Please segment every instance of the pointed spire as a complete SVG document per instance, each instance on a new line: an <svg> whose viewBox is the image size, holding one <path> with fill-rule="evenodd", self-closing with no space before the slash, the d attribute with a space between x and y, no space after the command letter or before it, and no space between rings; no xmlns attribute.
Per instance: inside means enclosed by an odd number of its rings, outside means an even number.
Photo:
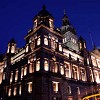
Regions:
<svg viewBox="0 0 100 100"><path fill-rule="evenodd" d="M64 8L64 15L66 15L66 10Z"/></svg>
<svg viewBox="0 0 100 100"><path fill-rule="evenodd" d="M46 10L46 6L44 4L42 8L44 10Z"/></svg>

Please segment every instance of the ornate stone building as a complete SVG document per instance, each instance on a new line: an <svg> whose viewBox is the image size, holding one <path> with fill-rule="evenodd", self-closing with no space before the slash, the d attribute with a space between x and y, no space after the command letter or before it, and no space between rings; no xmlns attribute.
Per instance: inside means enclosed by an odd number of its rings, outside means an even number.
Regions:
<svg viewBox="0 0 100 100"><path fill-rule="evenodd" d="M43 9L34 17L33 22L33 29L29 30L28 33L25 38L26 40L26 45L22 48L17 48L15 40L13 38L8 44L8 46L7 53L4 54L0 61L0 96L2 100L56 100L80 100L85 96L96 93L99 93L100 91L100 51L99 49L95 49L92 51L88 51L86 47L86 42L82 37L78 37L73 27L70 23L68 18L65 13L62 19L62 24L61 29L54 27L54 17L47 11L45 6L43 6Z"/></svg>

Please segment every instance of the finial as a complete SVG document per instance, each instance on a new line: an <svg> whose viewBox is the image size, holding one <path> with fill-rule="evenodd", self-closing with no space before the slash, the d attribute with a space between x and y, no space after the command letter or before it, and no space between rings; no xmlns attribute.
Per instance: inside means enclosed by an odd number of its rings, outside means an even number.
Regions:
<svg viewBox="0 0 100 100"><path fill-rule="evenodd" d="M43 10L46 10L46 6L44 4L43 6Z"/></svg>
<svg viewBox="0 0 100 100"><path fill-rule="evenodd" d="M66 15L66 10L64 8L64 15Z"/></svg>

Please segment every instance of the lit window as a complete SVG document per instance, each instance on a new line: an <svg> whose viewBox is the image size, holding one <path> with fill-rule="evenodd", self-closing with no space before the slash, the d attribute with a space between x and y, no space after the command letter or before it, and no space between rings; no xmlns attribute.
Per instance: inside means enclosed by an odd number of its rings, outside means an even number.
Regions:
<svg viewBox="0 0 100 100"><path fill-rule="evenodd" d="M21 96L21 90L22 88L20 84L19 89L19 93Z"/></svg>
<svg viewBox="0 0 100 100"><path fill-rule="evenodd" d="M53 81L52 84L53 88L53 92L58 93L59 88L58 90L58 88L59 82L57 82Z"/></svg>
<svg viewBox="0 0 100 100"><path fill-rule="evenodd" d="M85 74L85 70L84 69L80 69L80 79L84 81L86 80Z"/></svg>
<svg viewBox="0 0 100 100"><path fill-rule="evenodd" d="M90 81L93 82L94 82L93 73L91 69L90 70Z"/></svg>
<svg viewBox="0 0 100 100"><path fill-rule="evenodd" d="M68 85L67 90L68 94L71 94L71 87L69 86Z"/></svg>
<svg viewBox="0 0 100 100"><path fill-rule="evenodd" d="M8 52L9 54L10 48L10 46L8 46L7 54Z"/></svg>
<svg viewBox="0 0 100 100"><path fill-rule="evenodd" d="M26 52L28 52L29 47L30 46L26 45Z"/></svg>
<svg viewBox="0 0 100 100"><path fill-rule="evenodd" d="M13 80L13 72L11 72L10 80L10 84Z"/></svg>
<svg viewBox="0 0 100 100"><path fill-rule="evenodd" d="M11 88L9 88L8 92L8 96L11 96Z"/></svg>
<svg viewBox="0 0 100 100"><path fill-rule="evenodd" d="M99 68L100 68L100 59L97 59L97 63Z"/></svg>
<svg viewBox="0 0 100 100"><path fill-rule="evenodd" d="M37 18L34 22L34 28L38 27L37 26Z"/></svg>
<svg viewBox="0 0 100 100"><path fill-rule="evenodd" d="M33 51L35 47L35 41L32 41L30 45L31 50Z"/></svg>
<svg viewBox="0 0 100 100"><path fill-rule="evenodd" d="M5 71L3 74L3 80L5 80Z"/></svg>
<svg viewBox="0 0 100 100"><path fill-rule="evenodd" d="M24 70L24 77L27 73L27 67L25 67Z"/></svg>
<svg viewBox="0 0 100 100"><path fill-rule="evenodd" d="M98 66L97 65L95 57L92 56L91 59L92 57L92 63L94 66Z"/></svg>
<svg viewBox="0 0 100 100"><path fill-rule="evenodd" d="M36 71L39 71L40 69L40 61L38 61L40 60L36 61Z"/></svg>
<svg viewBox="0 0 100 100"><path fill-rule="evenodd" d="M15 81L19 80L18 79L18 70L16 70L15 77Z"/></svg>
<svg viewBox="0 0 100 100"><path fill-rule="evenodd" d="M21 72L21 80L23 77L23 71L24 69L22 67Z"/></svg>
<svg viewBox="0 0 100 100"><path fill-rule="evenodd" d="M52 61L50 65L51 71L57 73L58 71L58 67L57 63Z"/></svg>
<svg viewBox="0 0 100 100"><path fill-rule="evenodd" d="M49 19L49 24L51 29L53 29L53 20L51 19Z"/></svg>
<svg viewBox="0 0 100 100"><path fill-rule="evenodd" d="M86 44L84 42L84 48L86 48Z"/></svg>
<svg viewBox="0 0 100 100"><path fill-rule="evenodd" d="M64 67L62 66L60 66L60 72L63 76L64 72Z"/></svg>
<svg viewBox="0 0 100 100"><path fill-rule="evenodd" d="M13 95L15 96L17 93L17 87L14 87L14 90Z"/></svg>
<svg viewBox="0 0 100 100"><path fill-rule="evenodd" d="M56 47L55 38L53 36L51 39L51 46L54 50Z"/></svg>
<svg viewBox="0 0 100 100"><path fill-rule="evenodd" d="M15 53L15 46L12 46L11 49L11 53Z"/></svg>
<svg viewBox="0 0 100 100"><path fill-rule="evenodd" d="M47 37L44 37L44 44L47 45L48 45L48 41Z"/></svg>
<svg viewBox="0 0 100 100"><path fill-rule="evenodd" d="M80 93L80 89L81 88L77 87L77 92L78 96Z"/></svg>
<svg viewBox="0 0 100 100"><path fill-rule="evenodd" d="M48 60L44 60L44 70L47 71L49 70Z"/></svg>
<svg viewBox="0 0 100 100"><path fill-rule="evenodd" d="M63 45L59 44L59 51L62 51L62 46Z"/></svg>
<svg viewBox="0 0 100 100"><path fill-rule="evenodd" d="M79 43L80 47L81 50L82 48L82 43Z"/></svg>
<svg viewBox="0 0 100 100"><path fill-rule="evenodd" d="M32 91L32 82L28 82L28 92L31 93Z"/></svg>
<svg viewBox="0 0 100 100"><path fill-rule="evenodd" d="M37 45L40 45L41 42L40 37L37 39Z"/></svg>
<svg viewBox="0 0 100 100"><path fill-rule="evenodd" d="M94 71L94 73L95 79L97 83L100 83L99 79L99 75L98 71Z"/></svg>
<svg viewBox="0 0 100 100"><path fill-rule="evenodd" d="M34 64L32 63L30 63L29 68L29 73L33 73L34 71Z"/></svg>
<svg viewBox="0 0 100 100"><path fill-rule="evenodd" d="M74 79L78 79L77 69L74 65L73 67L73 77Z"/></svg>
<svg viewBox="0 0 100 100"><path fill-rule="evenodd" d="M66 77L69 77L69 65L67 64L65 64L65 73Z"/></svg>

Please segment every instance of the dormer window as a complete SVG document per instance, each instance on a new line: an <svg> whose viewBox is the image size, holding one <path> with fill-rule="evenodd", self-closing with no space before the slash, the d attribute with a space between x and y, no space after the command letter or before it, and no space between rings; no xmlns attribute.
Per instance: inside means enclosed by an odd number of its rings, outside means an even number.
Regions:
<svg viewBox="0 0 100 100"><path fill-rule="evenodd" d="M34 22L34 28L38 27L37 26L37 18Z"/></svg>
<svg viewBox="0 0 100 100"><path fill-rule="evenodd" d="M49 19L49 24L51 29L53 29L53 20L51 19Z"/></svg>

